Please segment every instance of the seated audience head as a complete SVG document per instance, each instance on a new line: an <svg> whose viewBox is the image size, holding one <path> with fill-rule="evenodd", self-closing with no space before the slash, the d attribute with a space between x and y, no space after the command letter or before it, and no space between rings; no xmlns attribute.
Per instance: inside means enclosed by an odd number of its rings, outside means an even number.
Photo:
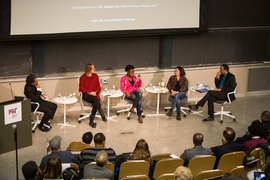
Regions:
<svg viewBox="0 0 270 180"><path fill-rule="evenodd" d="M222 176L222 180L234 180L235 176L233 174L229 173L224 173L223 178Z"/></svg>
<svg viewBox="0 0 270 180"><path fill-rule="evenodd" d="M33 179L37 176L35 175L38 175L38 164L37 166L36 162L32 161L29 161L25 163L22 167L22 172L24 176L25 179Z"/></svg>
<svg viewBox="0 0 270 180"><path fill-rule="evenodd" d="M44 176L45 180L47 178L60 178L62 175L62 168L61 161L59 157L55 155L52 155L47 161L46 165L45 166L44 172Z"/></svg>
<svg viewBox="0 0 270 180"><path fill-rule="evenodd" d="M80 173L80 171L75 168L71 167L68 168L67 168L63 171L62 175L64 180L81 180Z"/></svg>
<svg viewBox="0 0 270 180"><path fill-rule="evenodd" d="M191 180L193 179L193 175L190 169L186 167L182 166L179 166L174 173L174 180Z"/></svg>
<svg viewBox="0 0 270 180"><path fill-rule="evenodd" d="M104 134L102 133L96 133L94 137L94 140L95 146L100 146L105 147L105 141L106 139Z"/></svg>
<svg viewBox="0 0 270 180"><path fill-rule="evenodd" d="M263 111L261 114L261 120L262 122L266 121L270 121L270 112L268 111Z"/></svg>
<svg viewBox="0 0 270 180"><path fill-rule="evenodd" d="M96 164L97 166L104 167L107 163L108 159L108 155L107 155L106 151L102 150L98 152L96 156L96 160L95 158Z"/></svg>
<svg viewBox="0 0 270 180"><path fill-rule="evenodd" d="M95 71L95 67L94 64L90 63L89 63L85 65L85 74L90 74L94 72Z"/></svg>
<svg viewBox="0 0 270 180"><path fill-rule="evenodd" d="M242 174L237 174L236 176L235 174L234 180L249 180L249 179L246 175Z"/></svg>
<svg viewBox="0 0 270 180"><path fill-rule="evenodd" d="M61 137L57 135L58 136L56 136L49 141L49 145L50 149L54 152L61 151Z"/></svg>
<svg viewBox="0 0 270 180"><path fill-rule="evenodd" d="M29 85L36 85L37 83L37 77L36 79L35 75L31 74L27 76L26 79L26 84Z"/></svg>
<svg viewBox="0 0 270 180"><path fill-rule="evenodd" d="M195 133L193 136L193 142L195 146L201 146L204 139L203 135L200 133Z"/></svg>
<svg viewBox="0 0 270 180"><path fill-rule="evenodd" d="M266 176L270 176L270 157L269 155L266 159L265 168L264 172Z"/></svg>
<svg viewBox="0 0 270 180"><path fill-rule="evenodd" d="M87 144L91 144L93 137L92 133L91 132L87 132L83 134L82 138L82 142L86 143Z"/></svg>
<svg viewBox="0 0 270 180"><path fill-rule="evenodd" d="M235 138L236 134L235 136L235 131L230 127L226 127L224 131L223 132L223 136L227 142L233 142Z"/></svg>
<svg viewBox="0 0 270 180"><path fill-rule="evenodd" d="M244 166L246 171L249 172L249 171L257 169L257 161L260 160L255 158L257 157L253 156L255 155L247 154L243 159L242 165Z"/></svg>
<svg viewBox="0 0 270 180"><path fill-rule="evenodd" d="M253 124L248 127L248 131L251 135L252 136L259 136L263 138L264 136L264 130L262 124Z"/></svg>
<svg viewBox="0 0 270 180"><path fill-rule="evenodd" d="M151 155L149 149L148 143L143 139L142 139L138 140L138 141L133 152L133 159L138 160L143 160L150 161Z"/></svg>
<svg viewBox="0 0 270 180"><path fill-rule="evenodd" d="M186 75L184 68L180 66L177 66L175 69L174 74L177 76L181 75L179 76L182 77Z"/></svg>

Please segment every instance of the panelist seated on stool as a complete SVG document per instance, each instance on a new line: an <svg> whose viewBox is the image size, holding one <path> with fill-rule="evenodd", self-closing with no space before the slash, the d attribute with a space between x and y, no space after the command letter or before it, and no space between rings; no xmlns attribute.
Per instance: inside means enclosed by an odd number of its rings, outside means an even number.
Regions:
<svg viewBox="0 0 270 180"><path fill-rule="evenodd" d="M134 74L134 69L136 68L132 65L128 65L125 67L125 71L128 73L120 79L120 87L121 91L125 94L125 97L133 101L133 104L130 110L131 113L137 113L138 117L138 121L139 123L143 123L142 117L141 104L142 94L139 90L139 89L142 85L141 75L138 75L137 78ZM135 107L136 109L138 111L135 111Z"/></svg>
<svg viewBox="0 0 270 180"><path fill-rule="evenodd" d="M234 74L230 73L229 70L229 66L226 64L222 64L220 67L220 71L217 72L215 79L215 84L216 88L213 90L209 90L207 93L197 104L193 105L189 105L189 108L193 110L197 110L199 107L203 107L206 102L208 102L208 117L202 120L205 121L213 121L214 119L214 102L218 101L219 100L224 100L228 101L227 96L227 94L235 90L237 84L235 78ZM235 94L230 94L230 101L232 101L236 99L234 95Z"/></svg>
<svg viewBox="0 0 270 180"><path fill-rule="evenodd" d="M180 66L177 66L175 69L174 74L169 79L167 85L167 87L170 93L169 102L171 98L171 102L172 102L169 112L165 115L170 116L172 116L173 112L173 111L176 107L177 113L176 119L181 121L181 106L182 100L187 99L186 93L188 90L187 84L188 84L187 78L185 77L185 73L184 69ZM186 114L185 112L184 114Z"/></svg>

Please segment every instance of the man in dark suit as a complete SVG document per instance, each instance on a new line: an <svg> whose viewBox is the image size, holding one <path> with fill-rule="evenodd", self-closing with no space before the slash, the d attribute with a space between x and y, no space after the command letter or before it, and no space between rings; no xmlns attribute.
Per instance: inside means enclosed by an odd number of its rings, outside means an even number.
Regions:
<svg viewBox="0 0 270 180"><path fill-rule="evenodd" d="M204 139L203 135L200 133L195 133L193 136L193 141L194 147L190 149L186 149L181 156L181 157L184 161L184 166L187 166L189 161L196 156L205 155L212 155L212 150L209 148L204 148L202 145L202 143Z"/></svg>
<svg viewBox="0 0 270 180"><path fill-rule="evenodd" d="M107 163L108 159L108 157L107 153L103 150L102 150L97 153L95 161L96 161L96 164L89 164L85 165L84 169L83 178L107 178L111 180L115 179L114 178L114 174L113 171L108 169L104 167Z"/></svg>
<svg viewBox="0 0 270 180"><path fill-rule="evenodd" d="M44 94L43 94L39 83L38 82L37 78L32 74L31 74L27 76L26 80L26 84L24 88L24 93L27 98L31 99L31 102L38 102L40 106L39 105L38 111L43 112L44 114L42 119L38 127L41 131L46 132L50 130L51 128L49 119L53 119L53 118L55 114L57 107L58 106L54 103L44 100L47 96ZM36 104L32 104L31 106L32 110L33 111L37 106Z"/></svg>
<svg viewBox="0 0 270 180"><path fill-rule="evenodd" d="M223 64L220 66L220 70L221 71L217 72L215 79L215 84L216 88L213 90L208 91L206 95L195 105L189 105L189 108L193 110L198 110L199 107L203 107L206 102L208 101L208 117L202 120L205 121L213 121L214 119L214 102L218 100L227 100L227 94L230 92L234 91L234 90L236 87L236 83L235 76L231 73L229 71L229 67L227 64ZM230 97L231 101L235 100L235 96L232 94Z"/></svg>
<svg viewBox="0 0 270 180"><path fill-rule="evenodd" d="M222 145L213 147L211 149L213 153L214 156L216 156L216 162L214 168L217 168L219 161L222 156L227 153L239 151L241 150L242 145L238 143L235 143L234 141L236 134L235 136L235 131L230 127L226 127L224 131L223 132L223 136L225 139L226 140L222 139Z"/></svg>

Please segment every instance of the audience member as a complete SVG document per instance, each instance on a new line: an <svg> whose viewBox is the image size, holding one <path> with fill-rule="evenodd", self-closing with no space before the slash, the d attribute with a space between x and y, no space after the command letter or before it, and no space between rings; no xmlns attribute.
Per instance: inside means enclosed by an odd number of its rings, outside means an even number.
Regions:
<svg viewBox="0 0 270 180"><path fill-rule="evenodd" d="M242 150L246 152L257 145L257 144L266 143L265 139L260 137L260 135L261 135L263 131L262 126L261 126L258 124L253 124L248 127L248 130L252 137L252 139L244 142L242 145Z"/></svg>
<svg viewBox="0 0 270 180"><path fill-rule="evenodd" d="M233 174L229 173L224 173L223 178L222 176L222 180L234 180L235 176Z"/></svg>
<svg viewBox="0 0 270 180"><path fill-rule="evenodd" d="M193 141L194 147L189 149L186 149L180 157L184 160L184 166L187 166L189 161L196 156L201 155L212 155L212 150L209 148L204 148L202 145L203 139L204 141L204 136L200 133L195 133L193 136Z"/></svg>
<svg viewBox="0 0 270 180"><path fill-rule="evenodd" d="M26 180L42 180L43 178L43 174L41 170L36 163L37 162L31 161L29 161L25 163L22 167L22 172L25 179Z"/></svg>
<svg viewBox="0 0 270 180"><path fill-rule="evenodd" d="M172 104L171 103L171 108L169 111L166 115L168 116L172 116L174 110L176 107L177 114L176 118L177 120L181 120L181 100L187 98L186 93L188 90L188 84L186 76L185 78L185 74L186 74L184 70L181 66L177 66L175 69L174 74L169 79L167 85L167 89L169 90L170 94L169 101L171 98Z"/></svg>
<svg viewBox="0 0 270 180"><path fill-rule="evenodd" d="M245 135L241 137L236 138L236 140L234 142L242 144L246 141L251 140L252 138L252 137L249 131L246 131ZM256 120L252 121L251 125L256 124L257 124L259 129L260 129L260 137L263 138L265 137L263 130L263 125L261 121L259 120Z"/></svg>
<svg viewBox="0 0 270 180"><path fill-rule="evenodd" d="M56 136L49 141L49 146L52 152L49 154L43 157L41 162L40 165L41 170L44 170L45 165L47 161L51 156L55 155L59 157L62 163L74 163L78 164L78 163L74 155L69 151L61 151L61 138L60 136Z"/></svg>
<svg viewBox="0 0 270 180"><path fill-rule="evenodd" d="M45 168L43 172L44 174L44 178L47 179L61 179L62 177L62 166L61 161L59 157L55 155L52 155L47 161Z"/></svg>
<svg viewBox="0 0 270 180"><path fill-rule="evenodd" d="M270 157L269 155L266 159L265 167L264 174L265 172L265 177L261 179L264 180L270 180Z"/></svg>
<svg viewBox="0 0 270 180"><path fill-rule="evenodd" d="M152 176L153 170L153 161L151 157L151 155L148 144L144 139L140 139L136 144L134 151L132 152L129 158L131 160L144 160L149 162L150 166L149 172L149 176L152 177L151 174Z"/></svg>
<svg viewBox="0 0 270 180"><path fill-rule="evenodd" d="M135 109L136 107L138 117L138 121L139 123L143 123L142 116L141 104L142 94L139 90L139 89L142 85L141 75L137 75L137 78L134 74L134 69L136 68L132 65L128 65L125 67L125 71L128 73L120 79L120 87L121 91L125 94L125 98L129 99L133 101L133 105L131 109L130 108L130 112L135 113L136 113Z"/></svg>
<svg viewBox="0 0 270 180"><path fill-rule="evenodd" d="M182 166L179 166L174 173L174 180L191 180L193 179L193 175L190 169L186 167Z"/></svg>
<svg viewBox="0 0 270 180"><path fill-rule="evenodd" d="M243 163L241 164L245 167L245 171L247 171L247 176L249 180L254 180L254 172L261 172L261 169L258 169L257 166L257 161L260 159L256 159L256 157L254 155L248 154L243 158Z"/></svg>
<svg viewBox="0 0 270 180"><path fill-rule="evenodd" d="M92 142L93 136L91 132L87 132L83 134L82 139L82 143L81 141L77 142L74 142L76 141L70 143L67 149L69 151L81 151L86 148L92 148L92 146L90 146L91 142Z"/></svg>
<svg viewBox="0 0 270 180"><path fill-rule="evenodd" d="M76 169L73 167L68 167L70 168L66 168L63 172L62 175L64 180L81 180L80 171Z"/></svg>
<svg viewBox="0 0 270 180"><path fill-rule="evenodd" d="M234 180L249 180L249 179L246 175L242 174L237 174L236 176L235 174Z"/></svg>
<svg viewBox="0 0 270 180"><path fill-rule="evenodd" d="M106 139L103 133L97 133L96 135L95 133L94 140L95 146L92 148L87 148L82 151L81 152L78 157L78 159L80 163L80 166L83 170L84 165L89 164L87 163L93 162L95 161L95 157L97 153L101 150L107 151L106 152L108 156L108 161L114 163L116 158L116 154L114 150L111 148L107 148L105 147Z"/></svg>
<svg viewBox="0 0 270 180"><path fill-rule="evenodd" d="M261 120L264 127L264 133L266 133L266 131L270 130L270 112L268 111L263 111L261 114Z"/></svg>
<svg viewBox="0 0 270 180"><path fill-rule="evenodd" d="M220 71L217 72L215 79L215 86L216 86L215 90L209 90L205 96L195 105L189 105L189 108L193 110L198 110L199 107L203 107L206 102L207 100L208 102L208 115L210 116L202 120L205 121L213 121L214 119L214 102L218 100L226 100L227 98L227 94L235 89L237 84L236 83L235 76L231 73L229 71L229 66L226 64L222 64L220 67ZM234 94L231 94L230 97L231 101L235 100L235 98Z"/></svg>
<svg viewBox="0 0 270 180"><path fill-rule="evenodd" d="M102 150L97 153L95 161L96 161L96 164L89 164L85 165L84 169L84 173L83 178L107 178L111 180L115 179L114 178L114 174L113 171L108 169L104 167L107 163L108 159L108 157L107 153L103 150Z"/></svg>
<svg viewBox="0 0 270 180"><path fill-rule="evenodd" d="M225 139L226 140L222 139L222 145L213 147L211 148L214 156L216 156L216 160L214 168L215 167L216 169L218 164L220 159L224 154L232 152L239 151L241 150L241 144L236 143L234 142L235 136L235 131L230 127L226 127L224 131L223 132L223 136Z"/></svg>
<svg viewBox="0 0 270 180"><path fill-rule="evenodd" d="M50 123L50 119L53 119L56 111L57 110L57 106L56 104L46 100L43 100L47 97L46 94L43 94L41 88L40 84L38 82L37 78L32 74L31 74L27 76L26 80L26 84L24 88L24 93L27 98L31 99L31 102L38 102L39 104L38 112L39 111L44 113L44 114L38 127L41 131L46 132L50 130L51 128ZM37 105L35 104L31 104L31 108L33 112L36 109Z"/></svg>
<svg viewBox="0 0 270 180"><path fill-rule="evenodd" d="M90 120L89 124L92 128L96 128L95 116L97 111L97 109L104 122L107 122L107 118L106 118L104 113L101 107L100 100L100 95L101 89L98 75L95 72L95 68L94 64L88 63L85 67L85 73L82 75L81 76L79 82L79 92L81 92L83 96L83 100L88 102L91 103L93 108L92 109L91 114L89 118Z"/></svg>

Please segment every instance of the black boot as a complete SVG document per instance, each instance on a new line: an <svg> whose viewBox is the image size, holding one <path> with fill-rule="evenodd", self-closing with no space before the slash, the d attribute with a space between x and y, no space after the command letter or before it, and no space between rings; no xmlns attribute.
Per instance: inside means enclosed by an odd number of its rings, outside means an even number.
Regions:
<svg viewBox="0 0 270 180"><path fill-rule="evenodd" d="M173 110L174 109L170 109L168 113L165 114L168 116L172 116Z"/></svg>
<svg viewBox="0 0 270 180"><path fill-rule="evenodd" d="M103 121L106 122L107 122L107 118L106 118L104 113L102 109L97 110L99 111L100 116L101 116Z"/></svg>
<svg viewBox="0 0 270 180"><path fill-rule="evenodd" d="M181 113L176 112L178 113L177 114L176 118L177 120L181 120Z"/></svg>
<svg viewBox="0 0 270 180"><path fill-rule="evenodd" d="M95 116L94 115L90 115L90 120L89 124L92 128L96 128L96 123L94 121Z"/></svg>

